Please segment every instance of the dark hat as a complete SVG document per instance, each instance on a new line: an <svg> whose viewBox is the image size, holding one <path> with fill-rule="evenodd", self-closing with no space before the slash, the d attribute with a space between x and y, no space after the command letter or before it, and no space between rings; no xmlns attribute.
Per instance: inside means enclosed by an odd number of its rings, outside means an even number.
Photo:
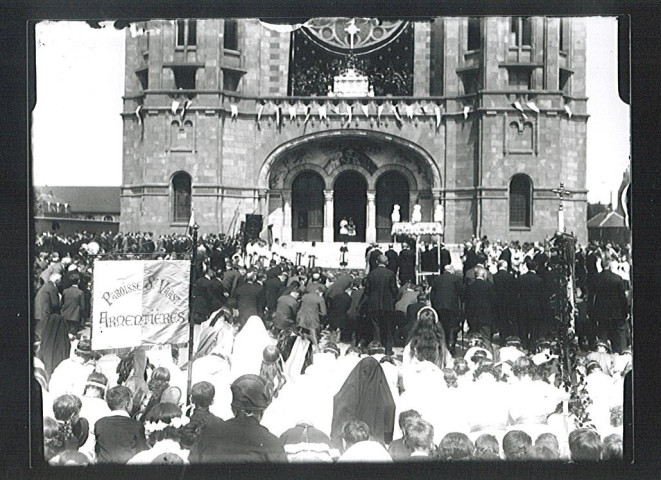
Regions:
<svg viewBox="0 0 661 480"><path fill-rule="evenodd" d="M271 402L271 398L268 392L267 385L264 379L258 375L250 374L239 376L231 385L232 399L231 406L248 411L260 411L266 409Z"/></svg>
<svg viewBox="0 0 661 480"><path fill-rule="evenodd" d="M76 354L81 355L91 355L92 353L91 343L90 339L83 337L85 338L81 338L76 347L75 352Z"/></svg>

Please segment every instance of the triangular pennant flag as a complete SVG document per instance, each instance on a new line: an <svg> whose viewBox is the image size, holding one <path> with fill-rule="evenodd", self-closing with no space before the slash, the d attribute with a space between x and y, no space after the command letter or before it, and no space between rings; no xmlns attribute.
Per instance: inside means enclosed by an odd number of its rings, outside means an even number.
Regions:
<svg viewBox="0 0 661 480"><path fill-rule="evenodd" d="M331 108L333 112L337 114L341 114L340 109L339 111L339 106L337 105L335 105Z"/></svg>
<svg viewBox="0 0 661 480"><path fill-rule="evenodd" d="M276 125L280 126L280 106L276 104L275 109Z"/></svg>
<svg viewBox="0 0 661 480"><path fill-rule="evenodd" d="M409 119L412 119L413 117L413 105L406 104L406 114Z"/></svg>
<svg viewBox="0 0 661 480"><path fill-rule="evenodd" d="M306 107L306 113L304 121L304 124L306 124L309 120L311 113L311 107L312 106L308 105Z"/></svg>
<svg viewBox="0 0 661 480"><path fill-rule="evenodd" d="M236 119L238 115L238 108L237 104L233 103L231 103L230 106L231 114L231 118Z"/></svg>
<svg viewBox="0 0 661 480"><path fill-rule="evenodd" d="M567 113L569 118L573 117L572 116L572 112L569 106L570 105L565 105L564 108Z"/></svg>
<svg viewBox="0 0 661 480"><path fill-rule="evenodd" d="M378 105L377 110L377 118L379 122L381 120L381 116L383 112L384 108L384 105Z"/></svg>
<svg viewBox="0 0 661 480"><path fill-rule="evenodd" d="M361 107L362 111L366 118L369 118L369 105L367 104L361 104Z"/></svg>
<svg viewBox="0 0 661 480"><path fill-rule="evenodd" d="M424 106L420 106L419 109L420 107L420 113L421 111L422 115L426 116L427 114L426 110Z"/></svg>
<svg viewBox="0 0 661 480"><path fill-rule="evenodd" d="M296 107L295 105L290 105L288 108L289 115L290 119L290 121L294 121L295 120L297 116Z"/></svg>
<svg viewBox="0 0 661 480"><path fill-rule="evenodd" d="M192 104L192 100L191 99L187 99L182 108L182 112L181 115L182 117L186 115L185 114L187 110L190 106Z"/></svg>
<svg viewBox="0 0 661 480"><path fill-rule="evenodd" d="M527 105L530 109L539 114L540 112L539 108L537 106L533 101L529 101L528 103L527 101Z"/></svg>
<svg viewBox="0 0 661 480"><path fill-rule="evenodd" d="M465 119L467 119L469 114L471 110L471 107L469 106L464 106L463 111L464 120Z"/></svg>
<svg viewBox="0 0 661 480"><path fill-rule="evenodd" d="M403 122L402 121L400 114L399 109L397 105L394 105L393 111L395 115L395 116L399 122Z"/></svg>
<svg viewBox="0 0 661 480"><path fill-rule="evenodd" d="M174 99L171 107L172 114L176 114L177 111L180 104L180 101L176 99Z"/></svg>
<svg viewBox="0 0 661 480"><path fill-rule="evenodd" d="M320 120L325 120L327 117L327 108L326 104L323 104L319 106L318 113Z"/></svg>
<svg viewBox="0 0 661 480"><path fill-rule="evenodd" d="M260 104L257 115L257 122L260 122L261 118L264 108L264 103Z"/></svg>
<svg viewBox="0 0 661 480"><path fill-rule="evenodd" d="M189 235L192 235L193 233L193 229L195 225L194 210L192 206L191 207L191 214L188 225L188 229Z"/></svg>
<svg viewBox="0 0 661 480"><path fill-rule="evenodd" d="M135 116L136 115L140 124L142 124L142 118L140 113L142 109L142 105L140 105L136 108L135 112Z"/></svg>
<svg viewBox="0 0 661 480"><path fill-rule="evenodd" d="M436 119L436 126L437 130L440 126L441 122L441 110L440 106L436 105L434 107L434 111Z"/></svg>
<svg viewBox="0 0 661 480"><path fill-rule="evenodd" d="M353 105L351 104L347 104L347 110L348 118L348 122L351 123L352 119Z"/></svg>
<svg viewBox="0 0 661 480"><path fill-rule="evenodd" d="M513 104L516 109L520 111L524 119L528 118L527 117L520 102L518 101L513 102Z"/></svg>

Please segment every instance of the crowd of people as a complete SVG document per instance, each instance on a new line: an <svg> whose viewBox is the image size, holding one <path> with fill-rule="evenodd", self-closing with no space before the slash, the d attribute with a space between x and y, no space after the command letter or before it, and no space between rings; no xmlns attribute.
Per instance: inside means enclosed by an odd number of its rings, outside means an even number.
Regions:
<svg viewBox="0 0 661 480"><path fill-rule="evenodd" d="M139 253L154 253L156 258L172 258L184 252L185 236L161 236L156 242L151 234L57 236L50 234L39 238L35 268L35 386L43 411L43 456L52 465L107 463L326 462L444 460L606 460L622 458L624 376L632 369L629 249L595 244L575 251L577 280L576 331L581 347L578 363L589 396L588 421L581 429L569 406L570 395L562 382L556 340L554 301L558 257L548 242L518 245L475 239L465 245L460 259L454 259L443 245L423 248L426 276L416 276L416 245L404 245L400 252L372 245L367 251L365 269L323 269L288 253L279 243L249 242L213 235L202 235L193 266L192 320L195 324L192 355L180 355L183 344L108 353L91 351L89 326L92 259L103 251L123 259ZM189 370L193 372L190 393L186 379Z"/></svg>

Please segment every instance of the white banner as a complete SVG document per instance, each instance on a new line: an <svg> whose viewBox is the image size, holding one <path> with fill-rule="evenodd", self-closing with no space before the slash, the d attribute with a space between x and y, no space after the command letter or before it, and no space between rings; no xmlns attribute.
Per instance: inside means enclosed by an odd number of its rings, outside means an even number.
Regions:
<svg viewBox="0 0 661 480"><path fill-rule="evenodd" d="M92 329L92 350L113 349L149 345L157 345L188 342L189 328L188 324L190 261L137 260L135 261L98 261L94 263Z"/></svg>

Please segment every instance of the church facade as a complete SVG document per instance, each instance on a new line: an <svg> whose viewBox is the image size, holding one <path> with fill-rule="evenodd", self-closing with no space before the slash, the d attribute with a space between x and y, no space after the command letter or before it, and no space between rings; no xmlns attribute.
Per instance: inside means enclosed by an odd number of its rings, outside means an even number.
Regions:
<svg viewBox="0 0 661 480"><path fill-rule="evenodd" d="M574 194L563 199L566 231L575 233L580 243L587 240L585 53L585 26L580 19L543 17L442 17L420 21L336 18L312 19L300 25L268 24L256 19L155 20L133 24L127 34L123 131L124 139L120 231L183 232L193 211L201 232L232 232L242 222L262 221L280 241L340 241L340 222L354 224L357 241L389 242L393 207L398 204L402 221L409 220L415 205L421 205L422 221L431 221L440 204L447 243L459 243L475 235L504 240L539 241L558 229L558 197L553 191L561 183Z"/></svg>

